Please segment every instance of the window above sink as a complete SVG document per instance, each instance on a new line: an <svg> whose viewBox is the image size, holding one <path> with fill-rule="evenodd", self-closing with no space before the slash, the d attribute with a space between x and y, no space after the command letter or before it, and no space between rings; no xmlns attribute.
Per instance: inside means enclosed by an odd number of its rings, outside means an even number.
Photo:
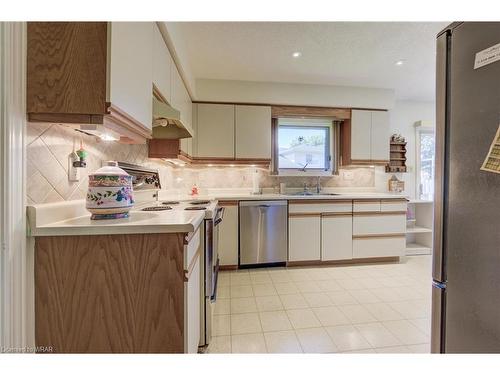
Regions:
<svg viewBox="0 0 500 375"><path fill-rule="evenodd" d="M331 156L335 154L335 119L331 118L279 118L277 127L274 160L276 172L280 175L297 176L322 176L331 175L334 171L334 163Z"/></svg>

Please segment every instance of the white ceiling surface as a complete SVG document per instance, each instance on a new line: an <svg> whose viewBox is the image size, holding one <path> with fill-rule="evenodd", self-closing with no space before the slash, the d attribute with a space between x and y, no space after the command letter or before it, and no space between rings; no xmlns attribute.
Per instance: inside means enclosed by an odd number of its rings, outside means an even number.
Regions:
<svg viewBox="0 0 500 375"><path fill-rule="evenodd" d="M183 40L185 59L194 78L315 84L394 89L397 99L414 100L433 100L435 82L435 35L449 23L373 22L189 22L182 23L172 22ZM295 51L300 51L303 55L296 60L290 56ZM405 60L402 66L394 65L397 60Z"/></svg>

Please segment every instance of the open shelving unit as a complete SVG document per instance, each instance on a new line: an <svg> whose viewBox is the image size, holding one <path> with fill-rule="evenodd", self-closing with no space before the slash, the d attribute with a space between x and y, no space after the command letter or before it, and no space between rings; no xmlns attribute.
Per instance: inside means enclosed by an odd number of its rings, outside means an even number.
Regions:
<svg viewBox="0 0 500 375"><path fill-rule="evenodd" d="M406 233L406 255L428 255L432 253L433 231L433 201L417 200L410 200L408 203L407 228Z"/></svg>
<svg viewBox="0 0 500 375"><path fill-rule="evenodd" d="M385 168L387 173L394 173L407 172L406 161L406 142L400 142L390 141L390 159L389 163Z"/></svg>

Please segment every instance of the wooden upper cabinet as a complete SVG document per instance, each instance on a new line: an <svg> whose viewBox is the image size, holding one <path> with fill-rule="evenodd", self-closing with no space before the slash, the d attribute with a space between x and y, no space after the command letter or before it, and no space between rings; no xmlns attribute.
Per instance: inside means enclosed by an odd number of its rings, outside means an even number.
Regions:
<svg viewBox="0 0 500 375"><path fill-rule="evenodd" d="M344 133L342 137L343 146L342 155L342 165L371 164L386 164L389 160L389 117L387 111L352 110L351 119L348 123L344 123L342 132Z"/></svg>
<svg viewBox="0 0 500 375"><path fill-rule="evenodd" d="M235 155L236 159L271 159L271 107L267 106L236 105L235 110Z"/></svg>
<svg viewBox="0 0 500 375"><path fill-rule="evenodd" d="M157 25L152 26L154 30L153 63L153 82L162 95L170 105L172 99L171 94L171 70L173 66L173 62L162 35Z"/></svg>
<svg viewBox="0 0 500 375"><path fill-rule="evenodd" d="M234 142L235 106L223 104L205 104L199 103L197 107L196 144L196 156L202 158L229 158L233 159L235 155L234 151Z"/></svg>
<svg viewBox="0 0 500 375"><path fill-rule="evenodd" d="M142 143L151 136L152 116L153 23L121 22L29 22L27 28L27 108L28 120L32 122L54 122L72 124L102 124L120 134L125 142Z"/></svg>

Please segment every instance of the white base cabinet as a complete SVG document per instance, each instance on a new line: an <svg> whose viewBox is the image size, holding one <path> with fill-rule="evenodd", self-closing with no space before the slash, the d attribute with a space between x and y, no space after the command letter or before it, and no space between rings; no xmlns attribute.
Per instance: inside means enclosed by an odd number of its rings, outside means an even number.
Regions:
<svg viewBox="0 0 500 375"><path fill-rule="evenodd" d="M320 260L321 256L321 218L319 214L316 216L289 216L289 253L288 257L289 261L307 261Z"/></svg>
<svg viewBox="0 0 500 375"><path fill-rule="evenodd" d="M352 244L352 215L336 215L334 216L323 216L321 220L321 260L326 261L352 259L353 255Z"/></svg>
<svg viewBox="0 0 500 375"><path fill-rule="evenodd" d="M201 290L201 273L200 256L203 245L203 241L201 241L201 228L198 228L189 241L184 250L184 270L187 281L184 282L184 353L197 353L200 342L200 337L201 331L200 327L201 323L201 300L200 296Z"/></svg>
<svg viewBox="0 0 500 375"><path fill-rule="evenodd" d="M375 238L377 237L355 238L353 240L353 258L368 258L391 257L399 257L404 255L405 243L405 236L403 235L398 237L383 237Z"/></svg>

